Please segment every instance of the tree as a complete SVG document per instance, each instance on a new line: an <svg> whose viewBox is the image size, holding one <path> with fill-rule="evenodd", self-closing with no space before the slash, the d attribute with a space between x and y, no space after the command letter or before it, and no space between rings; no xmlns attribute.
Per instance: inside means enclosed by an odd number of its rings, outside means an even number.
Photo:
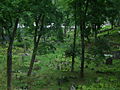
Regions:
<svg viewBox="0 0 120 90"><path fill-rule="evenodd" d="M118 14L119 16L119 7L115 7L118 6L119 1L115 0L114 1L110 0L107 0L106 3L106 17L108 18L108 22L109 20L111 24L111 29L113 29L115 24L115 20L117 17Z"/></svg>
<svg viewBox="0 0 120 90"><path fill-rule="evenodd" d="M39 45L39 43L40 39L42 35L41 33L40 35L38 30L39 28L41 32L42 31L44 26L43 27L44 23L43 25L44 21L44 16L40 16L38 19L37 18L35 23L36 25L34 37L34 47L33 51L30 65L29 70L27 75L30 76L31 74L34 63L36 57L38 45ZM40 18L41 20L42 18L41 23L41 27L39 27Z"/></svg>
<svg viewBox="0 0 120 90"><path fill-rule="evenodd" d="M84 66L85 52L85 39L84 41L85 35L86 26L86 22L87 18L86 20L88 10L89 2L89 0L73 0L72 3L74 6L76 2L77 12L78 21L77 22L79 23L81 34L81 50L82 48L81 53L81 73L80 73L82 78L83 76L84 78Z"/></svg>
<svg viewBox="0 0 120 90"><path fill-rule="evenodd" d="M73 46L72 59L71 71L73 72L74 70L75 57L76 55L75 56L76 52L76 42L77 30L77 4L76 3L78 2L75 2L74 8L75 6L74 11L75 26L74 33Z"/></svg>
<svg viewBox="0 0 120 90"><path fill-rule="evenodd" d="M53 1L47 0L43 0L41 1L37 1L37 2L35 1L31 2L33 7L32 6L32 10L31 12L33 15L32 19L33 18L32 26L35 21L35 25L31 27L34 27L34 46L32 55L30 64L29 69L27 75L29 76L31 75L34 64L34 60L35 61L38 49L39 41L40 43L40 38L46 34L46 33L50 31L46 31L47 25L52 24L50 23L54 23L56 27L58 24L59 26L59 27L61 26L57 23L59 22L55 22L55 24L53 19L53 22L49 22L49 18L50 19L52 20L54 16L50 13L53 11L55 13L52 13L56 15L58 12L56 8L52 2ZM57 21L60 19L56 18ZM58 28L57 26L56 30Z"/></svg>
<svg viewBox="0 0 120 90"><path fill-rule="evenodd" d="M85 0L87 1L83 1L83 7L81 7L80 11L82 11L82 15L79 17L81 18L80 23L81 37L81 49L82 47L81 54L82 54L81 57L81 73L80 73L82 78L83 76L84 78L84 67L85 53L85 39L84 41L85 35L86 23L86 19L87 15L86 17L87 13L89 4L89 0ZM83 10L81 9L84 8Z"/></svg>
<svg viewBox="0 0 120 90"><path fill-rule="evenodd" d="M2 14L2 26L6 31L7 34L8 32L9 39L8 43L7 56L7 90L12 90L12 52L13 44L15 37L18 26L20 19L21 16L25 9L24 9L27 5L26 6L27 2L26 0L15 1L11 1L5 0L1 2L1 5L0 10Z"/></svg>

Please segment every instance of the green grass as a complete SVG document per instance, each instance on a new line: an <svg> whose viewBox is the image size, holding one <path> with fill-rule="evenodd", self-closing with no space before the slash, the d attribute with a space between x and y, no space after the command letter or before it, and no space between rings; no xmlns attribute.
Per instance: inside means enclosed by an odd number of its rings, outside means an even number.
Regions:
<svg viewBox="0 0 120 90"><path fill-rule="evenodd" d="M71 43L72 45L73 38L68 39L68 37L64 43L56 44L56 50L54 53L50 53L43 55L37 55L36 60L39 62L35 62L33 72L31 77L27 77L27 73L31 57L32 52L32 49L28 50L27 53L29 53L29 56L24 56L24 58L22 61L22 56L24 53L24 52L23 48L15 47L13 50L13 71L15 71L15 73L13 75L13 90L19 90L16 88L25 87L26 87L28 83L31 88L30 90L57 90L60 88L62 88L62 90L69 90L69 89L73 83L74 84L79 87L78 88L77 90L119 90L120 84L120 61L118 60L114 60L113 65L108 65L108 66L102 63L104 61L105 63L105 60L101 60L101 61L97 67L95 61L90 61L90 64L88 64L86 60L85 65L86 66L87 64L88 68L85 68L85 76L84 78L80 78L80 57L76 57L75 62L76 60L75 67L75 72L70 72L71 58L72 57L65 57L64 55L64 51L68 48ZM5 47L0 46L0 90L5 90L6 86L6 56L7 48ZM114 31L110 31L110 36L108 36L110 40L116 42L114 43L119 43L120 41L120 35L116 32L120 30L116 30ZM69 64L67 66L63 65L60 66L65 69L60 70L57 69L57 67L60 62L69 62ZM58 84L58 79L61 78L62 78L62 82L60 86ZM107 33L108 32L105 32L98 35L101 37ZM97 73L95 72L98 71L105 72L105 73ZM106 72L112 72L112 74L110 74L106 73ZM73 34L74 33L70 33L71 38ZM77 43L79 43L79 40L77 40Z"/></svg>

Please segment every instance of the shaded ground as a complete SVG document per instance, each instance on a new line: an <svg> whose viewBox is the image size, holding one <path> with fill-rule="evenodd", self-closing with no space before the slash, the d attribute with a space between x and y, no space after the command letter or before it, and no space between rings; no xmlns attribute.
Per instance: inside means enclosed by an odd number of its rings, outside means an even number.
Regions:
<svg viewBox="0 0 120 90"><path fill-rule="evenodd" d="M13 53L14 51L13 60L13 86L14 90L20 90L20 88L23 90L28 86L27 84L29 83L29 86L32 88L28 90L57 90L60 88L63 90L69 90L69 88L73 85L79 90L119 90L120 88L120 60L113 60L113 65L106 65L104 64L105 60L99 60L100 62L98 66L95 65L97 64L93 61L87 62L85 64L85 78L80 78L79 70L81 68L79 67L80 63L79 57L76 58L75 68L75 72L70 72L71 60L71 58L68 58L64 57L64 49L68 46L64 44L59 44L55 53L51 53L44 55L38 55L35 63L33 72L31 77L29 78L25 77L27 76L27 72L31 56L31 50L27 51L28 55L24 55L24 51L23 48L14 48ZM0 90L5 90L6 86L6 48L1 46L0 47ZM111 41L112 42L120 44L120 36L117 32L111 31L109 36L106 36L107 39L108 37ZM115 44L112 44L111 47L113 47L112 50L117 51L115 50L120 50L119 44L117 48ZM104 32L100 34L101 37L105 35L106 33ZM62 70L58 70L58 65L61 69Z"/></svg>

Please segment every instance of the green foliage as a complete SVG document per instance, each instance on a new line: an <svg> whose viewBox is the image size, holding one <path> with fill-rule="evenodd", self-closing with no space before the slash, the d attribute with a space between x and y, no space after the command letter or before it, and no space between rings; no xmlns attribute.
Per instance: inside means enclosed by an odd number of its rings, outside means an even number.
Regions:
<svg viewBox="0 0 120 90"><path fill-rule="evenodd" d="M13 83L13 87L15 90L18 89L25 88L29 85L31 88L31 90L57 90L61 87L62 90L68 90L74 82L78 88L78 90L120 90L120 80L119 82L120 76L120 60L113 60L113 65L105 65L104 62L105 62L104 53L114 51L120 50L119 46L120 40L120 35L118 32L120 28L114 28L117 30L113 30L106 32L98 33L98 30L104 31L103 29L111 28L111 25L106 27L102 27L106 20L112 24L119 24L120 14L119 8L120 1L116 0L1 0L0 5L0 43L5 40L2 38L4 37L7 43L10 39L14 29L14 25L17 18L19 18L19 23L13 48L12 59L13 66L12 67ZM73 29L70 28L74 26L75 20L73 16L76 14L77 20L77 27L81 26L81 24L85 22L85 30L84 34L85 40L85 75L84 79L80 78L79 71L80 66L81 46L80 31L78 28L77 35L76 45L75 52L75 71L70 73L71 67L71 57L73 54ZM8 44L0 45L0 90L6 90L6 67L7 69L6 60L7 56L6 56ZM32 49L34 44L33 38L35 34L37 39L39 35L41 35L40 42L38 48L38 52L34 63L32 75L29 77L27 77L28 68L30 63L32 53ZM41 32L41 26L42 21L40 16L45 16L43 29ZM98 35L97 34L96 43L93 38L96 31ZM61 80L61 85L58 85L58 80ZM87 38L91 40L88 43L86 39ZM88 1L88 8L86 5L86 1ZM34 30L38 30L36 34ZM60 27L65 25L65 28ZM36 23L38 19L38 26Z"/></svg>
<svg viewBox="0 0 120 90"><path fill-rule="evenodd" d="M97 55L100 57L104 57L104 53L107 52L109 52L111 49L110 44L108 39L103 38L99 37L101 38L98 38L95 46L90 47L90 48L89 52L94 55L95 52L96 54Z"/></svg>
<svg viewBox="0 0 120 90"><path fill-rule="evenodd" d="M70 45L66 51L65 50L65 55L66 57L70 57L74 54L72 53L75 53L75 57L78 56L79 56L81 49L79 46L81 45L77 44L76 47L75 52L73 52L73 45Z"/></svg>
<svg viewBox="0 0 120 90"><path fill-rule="evenodd" d="M39 46L39 48L38 52L40 55L44 55L50 53L54 53L56 49L54 45L54 42L49 43L51 42L41 42Z"/></svg>
<svg viewBox="0 0 120 90"><path fill-rule="evenodd" d="M15 46L27 49L31 47L31 42L29 41L25 40L21 42L15 42L14 45Z"/></svg>

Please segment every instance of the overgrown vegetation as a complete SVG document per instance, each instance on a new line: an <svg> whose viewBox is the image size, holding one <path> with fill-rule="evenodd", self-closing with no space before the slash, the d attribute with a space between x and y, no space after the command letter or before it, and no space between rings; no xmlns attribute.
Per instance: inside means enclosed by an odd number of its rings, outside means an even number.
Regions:
<svg viewBox="0 0 120 90"><path fill-rule="evenodd" d="M5 0L0 2L0 90L62 90L119 90L120 88L120 54L120 13L119 0L69 0L35 0Z"/></svg>

